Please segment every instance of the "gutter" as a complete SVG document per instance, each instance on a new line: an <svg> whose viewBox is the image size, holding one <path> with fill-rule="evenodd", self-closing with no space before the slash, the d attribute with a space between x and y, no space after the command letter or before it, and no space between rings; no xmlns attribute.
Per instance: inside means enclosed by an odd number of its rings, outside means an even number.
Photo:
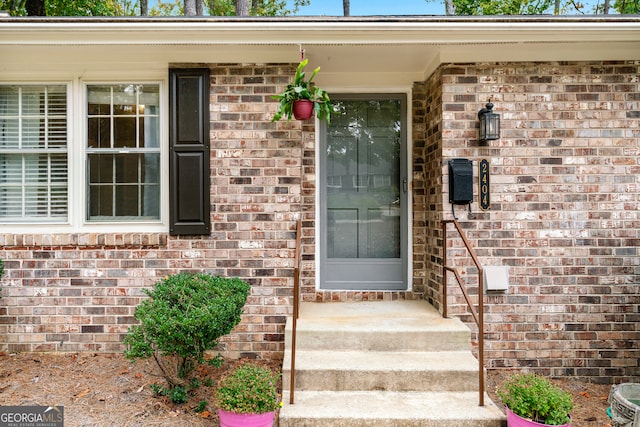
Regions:
<svg viewBox="0 0 640 427"><path fill-rule="evenodd" d="M92 44L167 45L196 45L201 44L252 45L295 44L318 45L390 45L403 44L430 45L496 43L563 43L640 42L640 16L617 15L604 18L598 16L584 17L527 16L507 17L427 17L423 16L395 17L349 17L243 18L218 17L176 18L139 17L135 18L92 17L84 18L54 17L0 18L0 45L48 45L53 44L80 45Z"/></svg>
<svg viewBox="0 0 640 427"><path fill-rule="evenodd" d="M285 17L249 17L209 16L187 17L182 16L174 17L35 17L12 17L0 10L0 24L7 22L18 23L77 23L81 22L90 23L105 23L109 22L118 23L188 23L230 23L239 24L258 23L267 24L318 23L345 24L368 23L468 23L532 23L551 22L562 23L633 22L640 23L640 15L512 15L486 16L454 16L432 15L395 15L373 16L352 16L348 17L336 16L307 16Z"/></svg>

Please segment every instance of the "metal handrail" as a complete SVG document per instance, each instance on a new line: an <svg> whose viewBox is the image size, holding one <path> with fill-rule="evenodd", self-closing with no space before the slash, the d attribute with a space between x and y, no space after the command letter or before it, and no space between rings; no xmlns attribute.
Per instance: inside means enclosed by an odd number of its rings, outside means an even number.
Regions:
<svg viewBox="0 0 640 427"><path fill-rule="evenodd" d="M290 385L290 404L294 404L295 374L296 339L297 337L297 322L299 315L300 295L300 262L301 240L301 233L302 221L298 219L296 227L296 241L294 263L294 277L293 300L292 330L291 351Z"/></svg>
<svg viewBox="0 0 640 427"><path fill-rule="evenodd" d="M457 220L442 220L443 246L443 317L447 318L447 271L453 272L473 317L478 327L478 350L479 372L479 406L484 406L485 377L484 368L484 286L483 269L475 252L466 237ZM456 269L447 266L447 225L453 222L458 233L478 270L478 308L477 312L462 282L462 279Z"/></svg>

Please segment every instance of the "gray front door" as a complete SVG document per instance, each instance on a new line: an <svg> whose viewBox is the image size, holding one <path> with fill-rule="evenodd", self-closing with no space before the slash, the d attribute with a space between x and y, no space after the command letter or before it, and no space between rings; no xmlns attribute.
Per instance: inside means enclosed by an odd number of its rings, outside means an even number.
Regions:
<svg viewBox="0 0 640 427"><path fill-rule="evenodd" d="M331 115L331 125L321 126L320 169L320 226L321 231L320 288L325 289L368 290L407 290L406 270L407 249L406 95L367 95L363 96L332 97L336 113Z"/></svg>

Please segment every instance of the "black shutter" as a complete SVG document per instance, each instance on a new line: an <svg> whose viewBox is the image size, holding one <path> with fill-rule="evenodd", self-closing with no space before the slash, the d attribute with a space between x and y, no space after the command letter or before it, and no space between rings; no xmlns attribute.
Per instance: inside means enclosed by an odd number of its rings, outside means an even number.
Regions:
<svg viewBox="0 0 640 427"><path fill-rule="evenodd" d="M170 185L170 235L195 235L210 234L210 179L209 104L209 69L169 69L170 89L170 163L169 167Z"/></svg>

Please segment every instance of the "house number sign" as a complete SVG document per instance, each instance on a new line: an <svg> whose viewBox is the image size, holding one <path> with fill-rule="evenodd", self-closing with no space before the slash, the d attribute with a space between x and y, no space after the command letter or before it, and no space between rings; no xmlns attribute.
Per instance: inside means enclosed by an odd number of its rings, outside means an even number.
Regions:
<svg viewBox="0 0 640 427"><path fill-rule="evenodd" d="M478 165L479 169L478 178L479 176L479 205L482 210L486 210L490 209L490 182L489 165L489 161L485 159L480 160Z"/></svg>

